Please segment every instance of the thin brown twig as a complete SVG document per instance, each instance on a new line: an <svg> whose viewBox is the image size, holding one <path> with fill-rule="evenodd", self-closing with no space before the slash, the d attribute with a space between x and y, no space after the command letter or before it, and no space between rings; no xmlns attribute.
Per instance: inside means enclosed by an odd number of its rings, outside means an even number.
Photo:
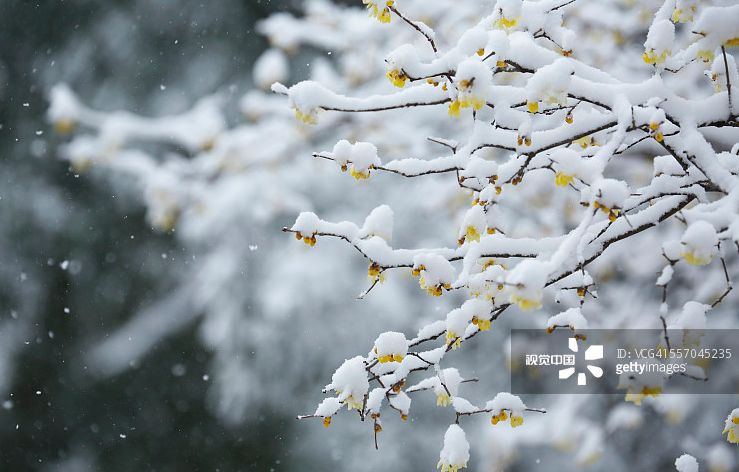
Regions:
<svg viewBox="0 0 739 472"><path fill-rule="evenodd" d="M435 54L438 50L433 38L413 21L409 19L404 15L394 6L389 6L388 8L406 23L425 37Z"/></svg>
<svg viewBox="0 0 739 472"><path fill-rule="evenodd" d="M726 80L728 96L729 113L729 117L732 117L733 115L732 92L731 87L730 73L724 44L721 47L725 69L726 76Z"/></svg>

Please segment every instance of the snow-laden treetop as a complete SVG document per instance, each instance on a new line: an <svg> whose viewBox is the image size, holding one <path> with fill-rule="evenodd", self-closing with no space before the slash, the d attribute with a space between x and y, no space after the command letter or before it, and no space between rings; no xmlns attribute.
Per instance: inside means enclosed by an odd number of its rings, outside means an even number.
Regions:
<svg viewBox="0 0 739 472"><path fill-rule="evenodd" d="M440 405L453 405L457 424L462 416L486 412L494 424L509 417L512 426L520 426L525 405L516 397L502 393L481 409L459 395L464 378L457 369L441 368L447 353L463 346L514 306L526 310L542 308L569 290L572 308L552 317L546 328L582 329L588 325L580 307L597 292L587 268L610 248L679 216L682 232L630 251L653 251L663 256L665 269L657 281L667 301L667 287L678 264L704 266L719 258L722 276L711 304L692 302L675 322L679 330L694 326L732 290L724 251L739 249L739 160L736 143L738 79L735 61L727 50L739 45L739 5L709 5L688 1L667 0L654 12L641 52L609 66L579 41L586 21L597 24L598 1L568 22L568 12L582 3L575 0L500 0L489 10L477 2L449 5L449 14L480 19L465 30L442 35L432 25L412 18L404 9L405 1L363 1L371 16L383 23L399 22L417 33L416 40L386 51L386 76L397 92L352 97L333 90L331 84L305 80L290 87L275 82L272 91L285 95L298 120L314 125L333 113L360 114L424 108L430 120L461 121L466 129L459 135L428 138L447 148L444 156L389 158L392 142L339 141L333 149L315 153L362 180L383 172L410 178L446 173L471 194L471 205L448 233L456 235L457 246L407 249L392 246L393 211L378 208L361 226L351 222L329 222L312 213L302 213L288 230L312 246L319 237L338 237L353 246L369 261L370 291L389 271L408 268L428 294L464 293L468 301L408 339L392 331L381 335L368 354L348 360L335 372L349 382L337 389L334 381L327 389L362 418L372 416L377 433L382 402L407 417L407 393L433 389ZM580 204L574 224L557 233L534 225L523 231L504 216L530 210L515 195L528 186L548 182L557 184L547 202L574 201ZM462 430L455 424L446 432L439 468L455 471L467 465L468 446ZM645 154L652 160L653 174L645 182L622 171L628 159L643 159ZM627 399L640 404L642 397L659 395L663 378L650 385L627 385ZM433 376L406 388L410 375L428 370ZM329 418L339 410L319 408L315 415ZM602 17L613 13L606 1ZM616 11L625 20L629 11ZM395 405L402 397L404 409ZM607 54L622 55L613 48Z"/></svg>

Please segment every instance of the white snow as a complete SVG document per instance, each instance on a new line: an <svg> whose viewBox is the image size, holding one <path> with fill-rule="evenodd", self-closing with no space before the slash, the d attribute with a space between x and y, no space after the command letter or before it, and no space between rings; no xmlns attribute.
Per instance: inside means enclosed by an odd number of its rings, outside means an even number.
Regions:
<svg viewBox="0 0 739 472"><path fill-rule="evenodd" d="M457 467L465 467L470 458L469 451L469 445L465 433L459 425L451 424L444 435L444 440L443 447L440 453L439 460L440 467L446 465L448 470L448 466Z"/></svg>
<svg viewBox="0 0 739 472"><path fill-rule="evenodd" d="M463 336L468 325L472 318L472 314L466 310L462 310L461 307L448 312L446 319L446 323L447 339Z"/></svg>
<svg viewBox="0 0 739 472"><path fill-rule="evenodd" d="M314 415L318 416L327 417L334 415L341 407L342 405L341 401L335 397L327 397L320 403L315 411Z"/></svg>
<svg viewBox="0 0 739 472"><path fill-rule="evenodd" d="M393 234L393 210L387 205L380 205L371 211L369 215L367 216L361 229L359 230L358 237L363 238L367 238L373 236L377 236L383 239L387 242L391 242Z"/></svg>
<svg viewBox="0 0 739 472"><path fill-rule="evenodd" d="M360 356L346 360L335 372L332 377L331 383L324 388L327 390L333 390L337 392L339 401L350 401L349 406L353 403L361 404L366 393L367 395L369 388L369 384L365 367L364 358Z"/></svg>
<svg viewBox="0 0 739 472"><path fill-rule="evenodd" d="M717 252L718 238L717 234L713 226L709 223L705 221L697 221L689 226L686 230L681 239L682 244L686 247L684 254L688 262L698 265L704 265L708 263Z"/></svg>
<svg viewBox="0 0 739 472"><path fill-rule="evenodd" d="M375 342L375 349L376 347L378 357L387 356L398 356L401 358L405 357L408 351L408 343L404 334L397 332L384 332L378 336Z"/></svg>
<svg viewBox="0 0 739 472"><path fill-rule="evenodd" d="M499 392L493 399L487 402L485 408L491 411L494 415L499 414L502 410L506 410L517 416L522 416L526 406L521 399L517 396L507 392Z"/></svg>
<svg viewBox="0 0 739 472"><path fill-rule="evenodd" d="M624 203L630 194L628 186L625 181L607 178L596 182L594 186L594 193L602 205L608 208L622 208Z"/></svg>
<svg viewBox="0 0 739 472"><path fill-rule="evenodd" d="M697 460L692 456L688 454L683 454L675 460L675 466L678 472L699 472L699 466Z"/></svg>
<svg viewBox="0 0 739 472"><path fill-rule="evenodd" d="M588 325L587 321L582 314L580 307L574 307L551 317L547 321L547 328L553 329L557 326L565 326L570 328L575 331L586 329Z"/></svg>
<svg viewBox="0 0 739 472"><path fill-rule="evenodd" d="M401 391L397 394L390 397L390 404L395 408L399 410L403 415L408 415L411 403L411 399L406 393Z"/></svg>
<svg viewBox="0 0 739 472"><path fill-rule="evenodd" d="M252 74L254 82L257 86L265 90L269 90L273 83L286 80L289 73L289 66L287 58L285 54L281 49L271 48L264 51L255 62Z"/></svg>

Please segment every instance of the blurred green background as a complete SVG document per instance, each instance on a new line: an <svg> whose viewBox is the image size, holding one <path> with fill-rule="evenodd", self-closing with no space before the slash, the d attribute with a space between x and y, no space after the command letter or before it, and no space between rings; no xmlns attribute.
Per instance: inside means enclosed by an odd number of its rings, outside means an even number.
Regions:
<svg viewBox="0 0 739 472"><path fill-rule="evenodd" d="M0 311L0 470L120 471L245 470L277 470L286 459L283 444L294 421L265 411L236 426L223 426L207 408L208 354L197 341L194 327L161 341L143 361L122 375L102 380L89 375L83 360L84 350L95 339L103 339L134 310L171 289L163 274L189 262L187 253L172 236L151 231L139 202L77 175L55 156L59 140L45 121L46 93L55 82L67 82L94 107L155 115L183 111L197 98L220 90L236 98L248 88L252 63L267 42L253 31L254 22L274 11L295 10L295 2L241 0L202 2L162 0L120 1L27 1L0 1Z"/></svg>

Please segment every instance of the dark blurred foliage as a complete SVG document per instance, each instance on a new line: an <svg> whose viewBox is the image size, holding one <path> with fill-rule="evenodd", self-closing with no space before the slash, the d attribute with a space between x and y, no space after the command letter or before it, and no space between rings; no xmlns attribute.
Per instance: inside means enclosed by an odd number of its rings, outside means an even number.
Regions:
<svg viewBox="0 0 739 472"><path fill-rule="evenodd" d="M226 90L236 98L249 86L251 64L266 42L253 32L254 22L276 10L295 10L294 2L240 0L204 2L162 0L116 1L107 0L45 1L0 1L0 318L7 333L24 338L21 349L0 349L0 403L0 470L141 471L224 470L280 470L283 446L281 438L293 422L266 412L256 412L242 425L229 428L219 423L206 404L208 353L201 348L194 327L160 343L149 356L117 378L101 379L90 374L81 358L94 341L103 339L134 312L170 289L173 282L164 275L191 261L172 235L161 235L151 230L135 197L94 179L80 177L55 158L60 142L44 120L45 94L53 83L65 80L87 102L104 109L122 108L151 115L182 111L201 95Z"/></svg>

